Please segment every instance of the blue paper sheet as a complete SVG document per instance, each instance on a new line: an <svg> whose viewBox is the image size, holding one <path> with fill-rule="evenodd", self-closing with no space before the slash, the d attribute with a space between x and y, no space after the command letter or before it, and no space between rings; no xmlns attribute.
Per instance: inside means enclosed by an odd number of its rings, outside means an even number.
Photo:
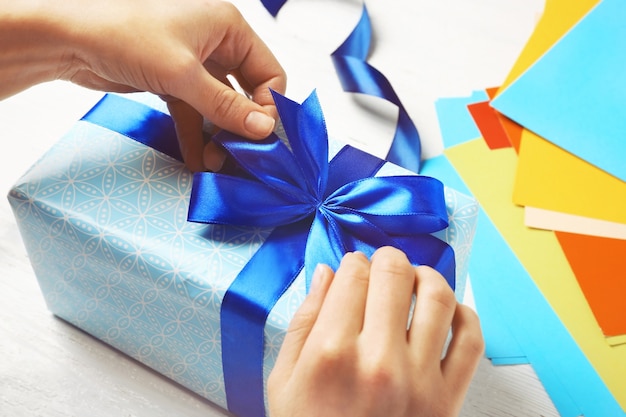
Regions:
<svg viewBox="0 0 626 417"><path fill-rule="evenodd" d="M494 108L545 139L626 182L626 141L623 136L626 131L626 57L624 50L626 43L626 3L622 0L604 0L593 9L541 58L504 91L491 102Z"/></svg>
<svg viewBox="0 0 626 417"><path fill-rule="evenodd" d="M435 102L439 125L445 149L481 136L480 132L467 108L468 104L489 100L488 94L483 90L472 92L471 96L463 97L455 97L441 98Z"/></svg>
<svg viewBox="0 0 626 417"><path fill-rule="evenodd" d="M484 291L474 292L476 308L481 318L481 326L486 343L486 357L490 359L494 365L528 364L528 358L509 329L509 324L505 322L495 304L490 302ZM472 195L445 155L426 160L423 164L421 173L438 178L447 185L467 194Z"/></svg>

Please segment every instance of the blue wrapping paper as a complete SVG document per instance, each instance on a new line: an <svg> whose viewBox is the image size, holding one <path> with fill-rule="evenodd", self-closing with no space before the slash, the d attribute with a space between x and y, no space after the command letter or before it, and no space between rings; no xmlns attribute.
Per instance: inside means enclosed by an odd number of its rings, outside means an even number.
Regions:
<svg viewBox="0 0 626 417"><path fill-rule="evenodd" d="M9 198L46 302L53 313L126 353L222 407L227 407L222 365L220 308L224 295L243 268L262 245L273 230L268 227L203 224L186 221L193 176L176 159L118 133L80 120L57 144L20 179L10 193ZM472 198L446 187L444 191L450 227L434 234L455 249L457 298L461 299L464 291L468 259L476 220L477 206ZM289 321L306 294L305 275L300 273L270 311L264 330L263 377L265 381L271 370ZM375 176L408 175L408 171L387 162ZM150 95L137 95L133 98L158 108L161 104ZM343 147L339 142L331 141L329 152L330 159Z"/></svg>

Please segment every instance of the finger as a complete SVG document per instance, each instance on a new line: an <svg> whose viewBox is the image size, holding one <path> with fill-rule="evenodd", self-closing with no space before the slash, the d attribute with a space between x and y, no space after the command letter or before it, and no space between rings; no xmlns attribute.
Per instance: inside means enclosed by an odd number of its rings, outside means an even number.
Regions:
<svg viewBox="0 0 626 417"><path fill-rule="evenodd" d="M407 335L407 328L412 296L415 285L415 271L406 256L402 251L389 247L385 247L377 250L371 258L370 280L367 298L363 333L365 337L376 337L376 340L385 340L395 344L406 341Z"/></svg>
<svg viewBox="0 0 626 417"><path fill-rule="evenodd" d="M254 35L248 37L249 43L246 53L235 55L224 59L232 61L224 63L230 70L230 74L235 77L242 88L250 94L255 102L263 106L274 106L273 98L271 94L270 89L282 94L286 91L287 78L284 70L269 48L262 41L255 33ZM238 51L244 51L240 44Z"/></svg>
<svg viewBox="0 0 626 417"><path fill-rule="evenodd" d="M286 89L286 73L267 45L257 35L235 7L227 7L220 10L224 13L223 19L233 23L229 25L227 32L211 53L209 58L205 64L217 72L213 75L227 75L219 71L226 70L235 77L240 85L251 94L252 100L263 108L267 114L276 117L275 107L270 89L284 94ZM211 118L218 124L224 122ZM224 125L223 128L230 128Z"/></svg>
<svg viewBox="0 0 626 417"><path fill-rule="evenodd" d="M428 363L439 363L452 321L457 303L453 292L442 276L435 270L427 266L420 266L415 268L416 286L416 294L415 305L409 333L409 342L412 346L412 351L416 356L416 360L422 360Z"/></svg>
<svg viewBox="0 0 626 417"><path fill-rule="evenodd" d="M274 368L276 372L292 369L297 361L305 343L317 319L323 304L334 273L328 266L319 264L316 268L313 277L310 292L294 316L290 324Z"/></svg>
<svg viewBox="0 0 626 417"><path fill-rule="evenodd" d="M226 153L224 149L218 146L214 142L210 141L204 146L202 158L204 167L208 170L215 172L220 171L223 166L226 159Z"/></svg>
<svg viewBox="0 0 626 417"><path fill-rule="evenodd" d="M178 96L193 106L205 117L223 129L236 133L251 139L262 139L266 137L274 130L275 120L271 114L260 105L248 99L220 81L212 77L209 73L205 71L203 66L198 65L196 73L191 79L196 80L194 88L187 88Z"/></svg>
<svg viewBox="0 0 626 417"><path fill-rule="evenodd" d="M454 316L452 327L452 339L448 348L446 356L442 362L442 370L444 377L455 391L460 395L466 393L484 351L484 341L482 335L478 317L472 309L462 304L458 304Z"/></svg>
<svg viewBox="0 0 626 417"><path fill-rule="evenodd" d="M336 273L319 316L314 331L320 333L320 337L324 337L332 343L344 340L355 340L362 328L365 304L368 291L370 263L364 254L357 252L345 254Z"/></svg>
<svg viewBox="0 0 626 417"><path fill-rule="evenodd" d="M286 85L283 78L283 83L275 83L268 85L263 84L259 87L251 84L242 74L240 69L236 68L229 73L230 80L234 79L239 87L245 94L249 98L260 104L267 110L272 113L277 117L276 109L271 92L273 90L281 94L285 94Z"/></svg>
<svg viewBox="0 0 626 417"><path fill-rule="evenodd" d="M202 129L203 127L203 118L201 114L188 104L181 100L175 99L169 99L167 102L167 107L174 122L180 150L184 161L187 167L194 172L205 171L203 159L203 150L204 146Z"/></svg>

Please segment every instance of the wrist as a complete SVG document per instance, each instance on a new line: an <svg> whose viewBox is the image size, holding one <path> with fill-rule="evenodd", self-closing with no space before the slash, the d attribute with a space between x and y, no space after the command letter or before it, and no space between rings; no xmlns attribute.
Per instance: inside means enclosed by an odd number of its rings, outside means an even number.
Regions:
<svg viewBox="0 0 626 417"><path fill-rule="evenodd" d="M83 5L67 0L22 0L18 1L0 0L0 79L7 81L0 85L0 99L20 91L36 84L57 79L70 79L72 74L85 66L86 51L89 51L90 34L94 26L88 16L94 8L88 3Z"/></svg>
<svg viewBox="0 0 626 417"><path fill-rule="evenodd" d="M31 0L9 1L0 0L0 63L0 71L1 79L6 80L0 88L0 98L10 95L38 83L53 80L72 58L68 56L66 44L60 22L55 16L53 9L58 2L42 2L38 0Z"/></svg>

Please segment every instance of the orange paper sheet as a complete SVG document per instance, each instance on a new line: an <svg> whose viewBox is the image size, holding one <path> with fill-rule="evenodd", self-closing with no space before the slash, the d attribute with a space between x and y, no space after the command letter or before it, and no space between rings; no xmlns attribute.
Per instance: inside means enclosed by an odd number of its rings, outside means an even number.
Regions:
<svg viewBox="0 0 626 417"><path fill-rule="evenodd" d="M626 240L613 239L560 232L556 232L557 238L595 316L605 336L626 335Z"/></svg>

